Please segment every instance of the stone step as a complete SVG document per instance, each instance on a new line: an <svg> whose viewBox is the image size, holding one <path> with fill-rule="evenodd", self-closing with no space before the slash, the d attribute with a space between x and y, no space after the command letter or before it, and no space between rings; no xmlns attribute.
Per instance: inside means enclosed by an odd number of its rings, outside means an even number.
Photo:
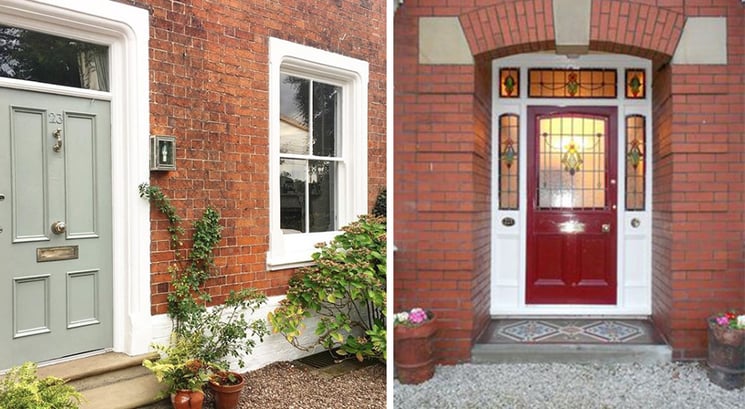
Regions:
<svg viewBox="0 0 745 409"><path fill-rule="evenodd" d="M626 363L634 362L645 363L653 363L670 362L672 358L672 349L667 345L610 344L601 345L593 344L476 344L472 349L471 354L472 362L477 363L543 363L547 362L570 363L580 363L603 362Z"/></svg>
<svg viewBox="0 0 745 409"><path fill-rule="evenodd" d="M86 397L86 401L81 405L81 409L131 409L136 408L157 402L156 397L162 388L150 371L142 366L142 360L147 359L158 359L158 354L154 353L132 356L124 354L111 352L42 367L38 371L40 377L49 376L55 376L65 379Z"/></svg>

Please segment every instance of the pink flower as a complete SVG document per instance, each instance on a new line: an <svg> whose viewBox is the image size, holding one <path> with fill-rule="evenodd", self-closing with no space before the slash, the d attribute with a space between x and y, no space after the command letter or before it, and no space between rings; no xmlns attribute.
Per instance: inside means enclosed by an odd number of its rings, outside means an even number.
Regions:
<svg viewBox="0 0 745 409"><path fill-rule="evenodd" d="M720 316L716 318L717 325L718 324L724 326L730 325L729 324L729 318L726 316Z"/></svg>
<svg viewBox="0 0 745 409"><path fill-rule="evenodd" d="M423 309L419 308L415 308L410 311L409 316L409 321L413 324L419 324L427 320L427 315L425 311Z"/></svg>

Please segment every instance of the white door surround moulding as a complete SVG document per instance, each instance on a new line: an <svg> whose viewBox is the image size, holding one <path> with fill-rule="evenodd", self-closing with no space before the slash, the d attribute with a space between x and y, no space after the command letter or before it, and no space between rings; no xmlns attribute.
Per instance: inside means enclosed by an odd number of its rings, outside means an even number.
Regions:
<svg viewBox="0 0 745 409"><path fill-rule="evenodd" d="M149 108L149 15L147 10L107 0L0 0L0 24L20 27L109 46L111 117L111 135L113 263L113 350L130 354L146 353L151 342L150 291L150 240L149 203L138 196L137 185L149 180L148 162ZM60 93L86 93L56 86L9 79L0 79L0 86Z"/></svg>
<svg viewBox="0 0 745 409"><path fill-rule="evenodd" d="M499 98L497 85L492 88L492 168L491 197L492 201L491 262L490 286L491 290L490 315L495 316L647 316L651 314L652 296L651 238L652 232L652 109L652 66L650 60L624 55L592 53L575 58L555 54L536 53L515 55L493 60L492 83L499 84L499 68L514 67L520 69L520 98ZM617 305L599 305L577 304L570 305L526 304L525 300L527 200L527 106L617 106L618 211L616 220L617 232ZM606 68L617 70L617 99L527 98L527 72L528 68L559 68L563 69ZM644 211L626 211L624 206L626 149L624 143L626 115L645 115L646 146L645 159L647 165L645 179L647 186ZM518 149L519 185L519 210L499 210L499 117L502 113L519 115L519 145ZM624 73L626 68L644 69L646 73L646 100L632 100L623 98L625 87ZM514 225L501 225L502 218L513 218Z"/></svg>

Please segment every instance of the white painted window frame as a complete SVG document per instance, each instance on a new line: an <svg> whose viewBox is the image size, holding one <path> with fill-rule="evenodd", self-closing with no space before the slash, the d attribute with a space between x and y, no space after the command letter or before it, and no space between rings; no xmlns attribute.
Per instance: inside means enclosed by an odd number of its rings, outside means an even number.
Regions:
<svg viewBox="0 0 745 409"><path fill-rule="evenodd" d="M490 312L492 316L571 315L577 316L592 315L646 316L651 314L651 284L652 186L652 68L650 60L625 55L591 54L572 59L562 55L538 54L521 54L492 60L492 180L491 303ZM554 305L527 305L525 299L527 216L527 143L527 106L618 106L617 119L618 206L617 217L617 276L618 288L616 305ZM528 98L528 68L605 68L617 70L617 99ZM625 211L625 117L632 114L642 114L646 120L646 178L645 211ZM519 210L499 210L499 128L498 119L501 114L519 114L519 144ZM520 98L499 98L499 68L520 68ZM625 99L625 68L644 68L646 98L642 100ZM644 257L633 259L626 251L626 242L644 251ZM642 271L637 275L627 272L629 262L637 262ZM506 216L516 220L515 226L504 226L501 222ZM629 224L634 217L641 221L640 227L632 229Z"/></svg>
<svg viewBox="0 0 745 409"><path fill-rule="evenodd" d="M138 196L137 185L149 180L148 162L149 136L149 15L147 10L107 0L0 0L0 24L22 27L63 37L73 38L109 46L110 92L100 92L19 80L0 78L0 87L57 93L66 95L107 99L111 101L111 134L113 265L113 350L130 354L146 353L151 340L150 291L150 241L149 204Z"/></svg>
<svg viewBox="0 0 745 409"><path fill-rule="evenodd" d="M367 212L367 187L368 183L367 162L367 119L369 64L365 61L275 38L269 38L269 161L270 245L266 260L267 268L273 270L297 267L310 264L312 253L316 251L315 243L328 242L341 232L337 231L294 234L284 234L280 227L280 195L278 183L280 174L279 159L280 133L279 129L280 119L279 105L281 73L317 80L341 87L341 123L339 135L341 149L337 180L337 219L340 227L347 224L359 215Z"/></svg>

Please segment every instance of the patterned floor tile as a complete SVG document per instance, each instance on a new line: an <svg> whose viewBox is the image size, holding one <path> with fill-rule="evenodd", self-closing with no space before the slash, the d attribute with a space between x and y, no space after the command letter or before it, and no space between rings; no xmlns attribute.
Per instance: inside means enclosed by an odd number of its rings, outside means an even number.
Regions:
<svg viewBox="0 0 745 409"><path fill-rule="evenodd" d="M646 320L618 319L503 319L493 321L478 342L503 344L508 343L570 343L593 344L620 343L647 344L663 344L664 342L650 321Z"/></svg>

